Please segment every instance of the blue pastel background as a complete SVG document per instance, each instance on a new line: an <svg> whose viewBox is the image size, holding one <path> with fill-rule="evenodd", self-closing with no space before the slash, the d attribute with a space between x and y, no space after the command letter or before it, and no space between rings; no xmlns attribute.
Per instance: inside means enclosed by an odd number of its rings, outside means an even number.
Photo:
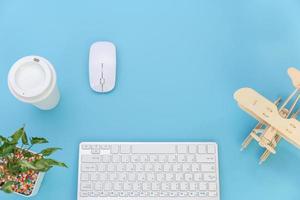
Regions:
<svg viewBox="0 0 300 200"><path fill-rule="evenodd" d="M82 141L215 141L219 143L221 200L251 200L255 199L274 200L298 200L300 196L300 151L285 142L280 143L277 155L271 157L263 166L258 166L258 159L262 150L254 142L246 152L239 152L241 142L257 122L239 109L232 97L233 92L240 87L250 86L262 93L270 99L275 99L279 95L286 97L293 89L286 72L288 66L300 66L300 2L296 0L255 0L251 1L229 0L153 0L149 1L133 0L62 0L41 1L35 0L0 0L0 125L1 134L8 135L26 122L29 135L47 137L53 146L58 146L64 149L54 157L69 164L69 169L56 168L47 173L40 192L33 200L76 200L77 180L78 144ZM12 64L19 58L32 54L44 56L54 64L58 75L58 84L62 94L60 105L56 109L46 112L17 101L10 93L7 86L7 74ZM94 41L109 40L116 44L118 52L118 70L117 85L114 91L108 94L97 94L90 89L88 79L88 54L90 46ZM0 200L24 199L18 196L0 193Z"/></svg>

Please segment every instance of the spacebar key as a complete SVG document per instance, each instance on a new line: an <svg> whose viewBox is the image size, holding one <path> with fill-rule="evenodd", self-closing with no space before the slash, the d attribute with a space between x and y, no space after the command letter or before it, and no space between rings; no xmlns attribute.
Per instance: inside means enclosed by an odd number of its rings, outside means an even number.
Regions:
<svg viewBox="0 0 300 200"><path fill-rule="evenodd" d="M135 144L137 145L132 145L132 153L141 154L152 154L150 153L157 154L167 154L176 153L176 145L168 144Z"/></svg>

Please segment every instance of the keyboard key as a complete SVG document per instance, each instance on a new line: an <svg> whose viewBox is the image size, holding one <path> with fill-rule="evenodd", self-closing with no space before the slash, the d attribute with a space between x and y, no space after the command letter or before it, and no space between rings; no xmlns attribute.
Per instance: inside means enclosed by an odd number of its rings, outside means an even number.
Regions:
<svg viewBox="0 0 300 200"><path fill-rule="evenodd" d="M185 172L190 172L192 169L192 165L190 164L184 163L182 166L182 171Z"/></svg>
<svg viewBox="0 0 300 200"><path fill-rule="evenodd" d="M158 173L156 176L156 180L160 182L164 181L165 179L165 175L161 173Z"/></svg>
<svg viewBox="0 0 300 200"><path fill-rule="evenodd" d="M89 197L89 192L87 191L81 191L80 194L81 197Z"/></svg>
<svg viewBox="0 0 300 200"><path fill-rule="evenodd" d="M167 182L172 181L175 179L175 175L172 173L166 173L165 177L166 181L169 181Z"/></svg>
<svg viewBox="0 0 300 200"><path fill-rule="evenodd" d="M132 197L137 197L138 196L138 192L132 191L130 193L129 191L129 196Z"/></svg>
<svg viewBox="0 0 300 200"><path fill-rule="evenodd" d="M106 181L108 178L106 173L101 173L97 175L99 176L98 177L100 181Z"/></svg>
<svg viewBox="0 0 300 200"><path fill-rule="evenodd" d="M135 166L135 168L136 172L140 172L144 171L144 167L145 168L143 164L139 163L138 162Z"/></svg>
<svg viewBox="0 0 300 200"><path fill-rule="evenodd" d="M193 191L197 190L198 188L198 184L195 182L190 182L189 185L189 189Z"/></svg>
<svg viewBox="0 0 300 200"><path fill-rule="evenodd" d="M124 185L124 189L125 191L129 191L132 190L133 186L133 183L125 182Z"/></svg>
<svg viewBox="0 0 300 200"><path fill-rule="evenodd" d="M145 197L149 194L147 192L141 191L140 193L139 191L139 196L141 197Z"/></svg>
<svg viewBox="0 0 300 200"><path fill-rule="evenodd" d="M106 165L102 164L98 164L97 167L98 165L98 171L102 172L106 171L107 167L106 169Z"/></svg>
<svg viewBox="0 0 300 200"><path fill-rule="evenodd" d="M143 169L147 172L151 172L154 171L154 167L153 164L145 164L145 169Z"/></svg>
<svg viewBox="0 0 300 200"><path fill-rule="evenodd" d="M119 155L113 155L112 158L112 162L115 163L119 163L121 160Z"/></svg>
<svg viewBox="0 0 300 200"><path fill-rule="evenodd" d="M160 190L160 183L158 182L153 182L151 186L152 188L152 190L156 191Z"/></svg>
<svg viewBox="0 0 300 200"><path fill-rule="evenodd" d="M167 162L167 156L165 155L159 155L158 158L158 162L163 163Z"/></svg>
<svg viewBox="0 0 300 200"><path fill-rule="evenodd" d="M103 184L100 182L96 182L94 185L94 189L98 191L103 190ZM99 195L100 195L100 194L99 193Z"/></svg>
<svg viewBox="0 0 300 200"><path fill-rule="evenodd" d="M199 194L199 197L207 197L207 192L205 191L201 191L197 194Z"/></svg>
<svg viewBox="0 0 300 200"><path fill-rule="evenodd" d="M113 181L117 180L117 174L115 173L108 173L108 180L113 182Z"/></svg>
<svg viewBox="0 0 300 200"><path fill-rule="evenodd" d="M165 182L164 181L161 185L162 190L167 190L167 191L171 189L170 187L170 183Z"/></svg>
<svg viewBox="0 0 300 200"><path fill-rule="evenodd" d="M188 193L186 192L179 192L179 197L186 197Z"/></svg>
<svg viewBox="0 0 300 200"><path fill-rule="evenodd" d="M183 163L186 162L186 156L181 154L182 155L178 155L178 161L179 163Z"/></svg>
<svg viewBox="0 0 300 200"><path fill-rule="evenodd" d="M203 177L202 173L197 173L195 174L194 175L194 180L198 182L201 181L202 181L202 177Z"/></svg>
<svg viewBox="0 0 300 200"><path fill-rule="evenodd" d="M187 173L186 175L185 173L185 181L187 182L191 182L193 179L193 174L191 174Z"/></svg>
<svg viewBox="0 0 300 200"><path fill-rule="evenodd" d="M107 150L110 149L110 145L104 144L100 145L100 148L103 149Z"/></svg>
<svg viewBox="0 0 300 200"><path fill-rule="evenodd" d="M188 196L192 197L196 197L198 193L196 192L190 192L189 191Z"/></svg>
<svg viewBox="0 0 300 200"><path fill-rule="evenodd" d="M149 162L156 162L154 163L158 162L158 156L156 155L150 155L149 158Z"/></svg>
<svg viewBox="0 0 300 200"><path fill-rule="evenodd" d="M111 152L112 154L116 154L119 153L119 145L112 145L111 148Z"/></svg>
<svg viewBox="0 0 300 200"><path fill-rule="evenodd" d="M102 161L105 163L107 163L111 162L111 156L109 155L103 155L102 157Z"/></svg>
<svg viewBox="0 0 300 200"><path fill-rule="evenodd" d="M150 197L155 197L159 195L159 193L155 191L150 191L149 194Z"/></svg>
<svg viewBox="0 0 300 200"><path fill-rule="evenodd" d="M121 164L117 164L116 167L116 171L120 172L125 171L126 171L127 167L126 169L127 165Z"/></svg>
<svg viewBox="0 0 300 200"><path fill-rule="evenodd" d="M132 181L132 182L136 180L136 174L134 173L129 173L128 176L128 181Z"/></svg>
<svg viewBox="0 0 300 200"><path fill-rule="evenodd" d="M186 156L186 161L190 163L194 163L195 161L195 155L190 155L190 154Z"/></svg>
<svg viewBox="0 0 300 200"><path fill-rule="evenodd" d="M105 182L104 185L104 190L108 191L112 190L112 183L110 182Z"/></svg>
<svg viewBox="0 0 300 200"><path fill-rule="evenodd" d="M147 175L147 181L151 182L155 181L155 174L154 173L150 173L148 174Z"/></svg>
<svg viewBox="0 0 300 200"><path fill-rule="evenodd" d="M171 182L170 184L170 188L173 192L174 191L180 190L180 183L176 182Z"/></svg>
<svg viewBox="0 0 300 200"><path fill-rule="evenodd" d="M85 191L89 191L92 190L92 182L84 181L81 182L81 188L80 186L81 190Z"/></svg>
<svg viewBox="0 0 300 200"><path fill-rule="evenodd" d="M177 156L173 154L168 156L168 161L169 163L173 163L177 162Z"/></svg>
<svg viewBox="0 0 300 200"><path fill-rule="evenodd" d="M97 170L97 165L95 164L86 163L82 163L81 167L81 171L84 172L96 172Z"/></svg>
<svg viewBox="0 0 300 200"><path fill-rule="evenodd" d="M200 172L201 171L200 166L199 164L192 164L192 168L191 171L196 172Z"/></svg>
<svg viewBox="0 0 300 200"><path fill-rule="evenodd" d="M90 176L89 173L81 173L81 181L88 181Z"/></svg>
<svg viewBox="0 0 300 200"><path fill-rule="evenodd" d="M207 190L207 183L205 182L200 182L198 186L200 191L201 190L204 191L202 190Z"/></svg>
<svg viewBox="0 0 300 200"><path fill-rule="evenodd" d="M217 192L215 191L210 191L209 193L208 191L208 196L211 197L216 197L217 196Z"/></svg>
<svg viewBox="0 0 300 200"><path fill-rule="evenodd" d="M100 154L100 149L97 148L93 148L91 151L92 154Z"/></svg>
<svg viewBox="0 0 300 200"><path fill-rule="evenodd" d="M81 160L81 162L86 163L96 163L100 162L100 156L94 155L82 155Z"/></svg>
<svg viewBox="0 0 300 200"><path fill-rule="evenodd" d="M215 182L211 182L209 183L208 184L208 189L211 191L217 190L217 186Z"/></svg>
<svg viewBox="0 0 300 200"><path fill-rule="evenodd" d="M117 191L119 191L123 189L123 183L121 182L115 182L113 186L113 189Z"/></svg>
<svg viewBox="0 0 300 200"><path fill-rule="evenodd" d="M126 171L131 172L135 171L135 165L133 163L129 163L125 165L126 167Z"/></svg>
<svg viewBox="0 0 300 200"><path fill-rule="evenodd" d="M119 192L119 194L120 197L124 197L128 196L128 193L126 191L123 191Z"/></svg>
<svg viewBox="0 0 300 200"><path fill-rule="evenodd" d="M161 164L154 164L154 170L155 172L159 172L163 171L163 165Z"/></svg>
<svg viewBox="0 0 300 200"><path fill-rule="evenodd" d="M121 146L120 150L121 154L129 154L131 151L131 146L129 145L121 145Z"/></svg>
<svg viewBox="0 0 300 200"><path fill-rule="evenodd" d="M168 172L172 170L172 165L168 164L164 164L163 166L163 170L164 172Z"/></svg>
<svg viewBox="0 0 300 200"><path fill-rule="evenodd" d="M132 155L131 160L131 162L138 163L136 162L140 162L140 156L138 155Z"/></svg>
<svg viewBox="0 0 300 200"><path fill-rule="evenodd" d="M100 197L107 197L108 196L108 192L104 191L100 191L99 194Z"/></svg>
<svg viewBox="0 0 300 200"><path fill-rule="evenodd" d="M207 148L207 152L210 154L214 154L215 152L215 146L213 145L208 145Z"/></svg>
<svg viewBox="0 0 300 200"><path fill-rule="evenodd" d="M121 162L125 163L129 163L131 159L129 155L122 155L121 158Z"/></svg>
<svg viewBox="0 0 300 200"><path fill-rule="evenodd" d="M206 145L198 145L198 152L199 154L203 154L207 153L206 149Z"/></svg>
<svg viewBox="0 0 300 200"><path fill-rule="evenodd" d="M140 155L140 162L144 163L149 161L149 159L147 155Z"/></svg>
<svg viewBox="0 0 300 200"><path fill-rule="evenodd" d="M113 164L108 164L107 166L107 170L108 172L112 172L116 170L116 166Z"/></svg>
<svg viewBox="0 0 300 200"><path fill-rule="evenodd" d="M91 181L97 181L98 179L98 174L96 173L91 173L91 177L90 175Z"/></svg>
<svg viewBox="0 0 300 200"><path fill-rule="evenodd" d="M87 150L91 149L91 146L88 144L83 144L85 143L81 144L81 149L83 150Z"/></svg>
<svg viewBox="0 0 300 200"><path fill-rule="evenodd" d="M141 182L146 181L146 173L138 173L137 176L137 180Z"/></svg>
<svg viewBox="0 0 300 200"><path fill-rule="evenodd" d="M184 190L184 191L188 190L189 186L189 183L187 182L181 182L180 185L180 190Z"/></svg>
<svg viewBox="0 0 300 200"><path fill-rule="evenodd" d="M118 192L114 191L110 191L109 194L110 197L116 197L120 194Z"/></svg>
<svg viewBox="0 0 300 200"><path fill-rule="evenodd" d="M177 148L178 154L186 154L187 152L187 145L178 145Z"/></svg>
<svg viewBox="0 0 300 200"><path fill-rule="evenodd" d="M147 191L153 190L152 189L152 184L148 182L143 182L142 185L142 190Z"/></svg>
<svg viewBox="0 0 300 200"><path fill-rule="evenodd" d="M176 172L181 172L182 170L182 164L174 164L173 167L173 171Z"/></svg>
<svg viewBox="0 0 300 200"><path fill-rule="evenodd" d="M197 146L195 145L189 145L189 153L193 154L197 153Z"/></svg>
<svg viewBox="0 0 300 200"><path fill-rule="evenodd" d="M196 162L202 162L200 163L206 162L210 163L211 162L215 162L215 155L213 154L198 154L200 155L196 155Z"/></svg>
<svg viewBox="0 0 300 200"><path fill-rule="evenodd" d="M125 173L119 173L118 175L118 179L119 181L123 181L123 182L127 180L127 174ZM131 173L130 172L130 174L131 174Z"/></svg>
<svg viewBox="0 0 300 200"><path fill-rule="evenodd" d="M216 181L216 177L217 178L215 173L205 173L204 176L204 181Z"/></svg>
<svg viewBox="0 0 300 200"><path fill-rule="evenodd" d="M214 172L216 170L215 165L216 164L201 164L201 170L204 172Z"/></svg>
<svg viewBox="0 0 300 200"><path fill-rule="evenodd" d="M175 145L161 144L137 144L132 146L132 152L138 154L167 154L176 153Z"/></svg>
<svg viewBox="0 0 300 200"><path fill-rule="evenodd" d="M172 192L169 192L169 196L171 197L175 197L178 196L178 192L174 191L170 191Z"/></svg>
<svg viewBox="0 0 300 200"><path fill-rule="evenodd" d="M182 173L176 173L175 178L176 181L183 181L184 179L184 174Z"/></svg>

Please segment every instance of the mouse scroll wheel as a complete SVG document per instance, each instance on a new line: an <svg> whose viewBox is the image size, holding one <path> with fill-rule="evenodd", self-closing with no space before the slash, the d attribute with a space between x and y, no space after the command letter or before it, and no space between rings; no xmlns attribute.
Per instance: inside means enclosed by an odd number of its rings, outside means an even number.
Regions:
<svg viewBox="0 0 300 200"><path fill-rule="evenodd" d="M102 84L102 86L105 82L105 80L102 76L100 79L100 84Z"/></svg>

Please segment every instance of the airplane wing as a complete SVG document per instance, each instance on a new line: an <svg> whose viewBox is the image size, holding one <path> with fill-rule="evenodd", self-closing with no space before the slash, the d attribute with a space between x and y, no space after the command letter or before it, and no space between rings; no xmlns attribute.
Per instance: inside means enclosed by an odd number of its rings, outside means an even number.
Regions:
<svg viewBox="0 0 300 200"><path fill-rule="evenodd" d="M254 90L250 88L242 88L235 92L234 97L238 103L240 107L251 115L259 121L276 129L281 136L289 142L296 146L296 147L300 148L300 122L295 119L285 119L281 117L279 113L276 105L258 93Z"/></svg>

